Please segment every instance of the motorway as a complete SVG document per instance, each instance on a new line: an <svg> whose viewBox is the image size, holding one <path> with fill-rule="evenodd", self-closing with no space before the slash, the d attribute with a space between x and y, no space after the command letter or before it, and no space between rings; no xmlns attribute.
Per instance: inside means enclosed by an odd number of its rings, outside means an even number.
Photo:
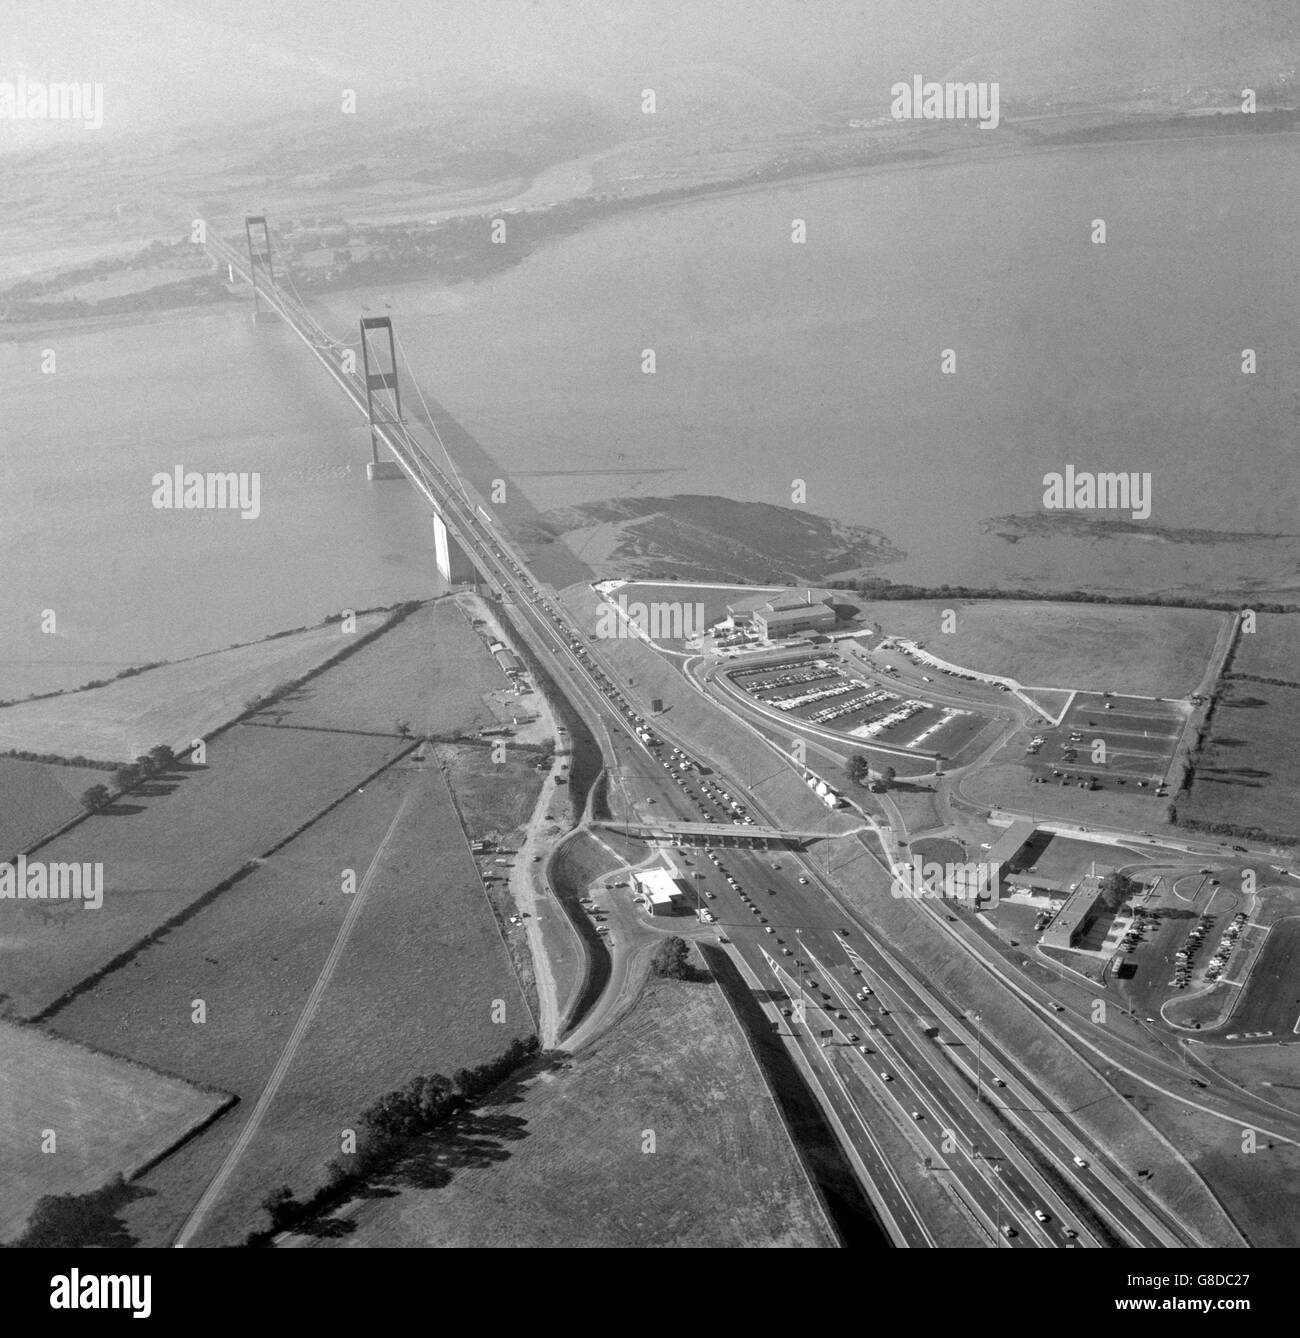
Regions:
<svg viewBox="0 0 1300 1338"><path fill-rule="evenodd" d="M1014 1244L1069 1245L1064 1229L1077 1230L1080 1244L1180 1245L1187 1237L1123 1182L1127 1178L1070 1118L1055 1114L1053 1099L1003 1051L986 1040L977 1048L974 1026L933 986L922 986L914 973L841 907L838 891L815 861L805 856L728 848L712 853L726 872L706 863L705 889L723 932L753 978L778 1001L804 999L803 1040L830 1028L834 1058L816 1056L824 1098L842 1110L848 1102L857 1115L841 1115L846 1126L899 1115L914 1126L919 1156L928 1155L947 1172L993 1243L1001 1224L1015 1224ZM659 816L707 802L694 771L674 781L679 797L658 800ZM939 1020L945 1042L925 1038L915 1019ZM982 1048L982 1101L976 1100L975 1049ZM848 1034L869 1045L876 1056L862 1056ZM1034 1221L1035 1208L1053 1218L1046 1227ZM855 996L865 983L874 991L864 1002ZM990 1061L1006 1088L994 1088ZM882 1066L893 1076L887 1084L878 1079ZM1088 1167L1075 1167L1072 1157L1082 1155ZM645 777L638 789L649 788L654 768Z"/></svg>
<svg viewBox="0 0 1300 1338"><path fill-rule="evenodd" d="M947 1175L992 1244L1073 1245L1063 1230L1077 1231L1079 1244L1173 1245L1188 1239L1123 1185L1115 1168L1066 1118L1049 1113L1050 1100L1009 1057L984 1043L983 1050L1023 1109L1000 1113L976 1099L967 1022L931 987L923 990L904 962L845 913L835 888L808 859L781 856L787 871L777 883L761 852L728 849L725 856L739 884L762 902L775 932L771 936L728 884L724 893L723 927L746 972L772 995L771 1011L790 988L790 968L819 982L816 999L804 981L805 1021L789 1039L796 1056L813 1073L824 1104L848 1134L851 1154L867 1170L878 1209L899 1243L929 1245L929 1233L874 1144L870 1126L883 1117L902 1116ZM412 482L435 508L467 556L501 592L522 637L549 666L596 736L612 769L626 748L642 759L640 766L665 818L684 798L635 731L646 724L553 596L536 585L522 560L469 489L445 475L405 425L380 412L374 428ZM360 376L348 372L301 305L259 283L262 298L292 327L364 414L365 392ZM847 1039L824 1048L812 1040L810 1016L824 1018L827 1007L853 1021L851 1030L880 1050L895 1078L886 1084ZM945 1035L964 1044L941 1046L907 1023L881 1022L880 998L905 1018L914 1013L942 1018ZM769 956L768 943L798 930L799 947L788 957ZM233 249L212 238L210 249L247 278L247 266ZM864 979L872 983L874 1005L854 998ZM756 821L782 826L746 796ZM1036 1206L1051 1216L1046 1225L1033 1219ZM1070 1158L1081 1151L1089 1167L1075 1167ZM998 1229L1011 1221L1017 1234L1009 1238ZM726 782L733 794L745 794L734 781Z"/></svg>

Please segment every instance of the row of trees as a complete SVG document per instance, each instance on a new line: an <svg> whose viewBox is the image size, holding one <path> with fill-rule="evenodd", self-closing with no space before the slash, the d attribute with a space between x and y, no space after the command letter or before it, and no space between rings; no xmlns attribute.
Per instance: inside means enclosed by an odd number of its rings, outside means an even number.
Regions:
<svg viewBox="0 0 1300 1338"><path fill-rule="evenodd" d="M118 767L113 774L114 785L119 793L129 790L144 780L169 770L176 763L176 754L170 746L160 743L148 752L137 757L134 762ZM82 793L81 802L84 808L92 812L100 810L108 804L113 796L109 786L102 784L95 784Z"/></svg>
<svg viewBox="0 0 1300 1338"><path fill-rule="evenodd" d="M1160 607L1181 607L1239 612L1243 606L1240 602L1173 595L1156 592L1128 595L1084 590L1054 591L956 586L945 584L934 587L892 582L881 575L862 578L836 578L821 582L829 589L851 590L870 600L969 599L1109 604ZM1288 613L1300 612L1300 605L1258 601L1249 606L1257 612Z"/></svg>
<svg viewBox="0 0 1300 1338"><path fill-rule="evenodd" d="M300 1203L288 1185L279 1186L261 1201L272 1231L284 1230L325 1207L343 1193L393 1165L409 1147L412 1140L433 1131L496 1086L540 1050L537 1036L513 1039L501 1055L478 1066L458 1070L449 1078L439 1073L417 1076L404 1086L382 1096L362 1112L354 1151L345 1159L334 1159L327 1166L328 1183L313 1198Z"/></svg>

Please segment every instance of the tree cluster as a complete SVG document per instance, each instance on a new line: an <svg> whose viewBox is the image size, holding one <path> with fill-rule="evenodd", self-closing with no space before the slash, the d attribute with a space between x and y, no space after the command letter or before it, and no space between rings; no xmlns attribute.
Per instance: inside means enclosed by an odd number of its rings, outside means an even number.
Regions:
<svg viewBox="0 0 1300 1338"><path fill-rule="evenodd" d="M693 973L689 957L689 946L683 938L674 935L663 940L657 947L651 959L651 970L656 977L681 980L692 979Z"/></svg>

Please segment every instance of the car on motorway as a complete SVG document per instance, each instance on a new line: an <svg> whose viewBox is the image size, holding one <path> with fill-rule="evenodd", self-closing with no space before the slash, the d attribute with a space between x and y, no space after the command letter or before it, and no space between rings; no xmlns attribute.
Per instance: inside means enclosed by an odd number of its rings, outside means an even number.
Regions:
<svg viewBox="0 0 1300 1338"><path fill-rule="evenodd" d="M1067 1239L1076 1240L1078 1236L1077 1230L1068 1227L1063 1229L1063 1234Z"/></svg>
<svg viewBox="0 0 1300 1338"><path fill-rule="evenodd" d="M893 1080L890 1073L882 1070L879 1075L882 1081L889 1082Z"/></svg>
<svg viewBox="0 0 1300 1338"><path fill-rule="evenodd" d="M858 1043L859 1039L858 1035L855 1033L848 1033L847 1040L852 1044Z"/></svg>
<svg viewBox="0 0 1300 1338"><path fill-rule="evenodd" d="M1034 1209L1034 1217L1041 1223L1046 1223L1050 1221L1050 1216L1041 1209Z"/></svg>
<svg viewBox="0 0 1300 1338"><path fill-rule="evenodd" d="M870 1047L864 1044L860 1044L858 1047L860 1054L867 1055L873 1053Z"/></svg>
<svg viewBox="0 0 1300 1338"><path fill-rule="evenodd" d="M1088 1164L1087 1161L1080 1156L1076 1155L1072 1158L1074 1165L1080 1168L1086 1168Z"/></svg>
<svg viewBox="0 0 1300 1338"><path fill-rule="evenodd" d="M1007 1224L1002 1226L1002 1232L1008 1239L1015 1238L1018 1234L1015 1228L1009 1224Z"/></svg>
<svg viewBox="0 0 1300 1338"><path fill-rule="evenodd" d="M995 1077L993 1080L995 1087L1004 1088L1006 1087L1006 1083L1003 1079Z"/></svg>
<svg viewBox="0 0 1300 1338"><path fill-rule="evenodd" d="M920 1121L924 1118L923 1113L917 1110L913 1110L911 1113L911 1118L916 1121Z"/></svg>

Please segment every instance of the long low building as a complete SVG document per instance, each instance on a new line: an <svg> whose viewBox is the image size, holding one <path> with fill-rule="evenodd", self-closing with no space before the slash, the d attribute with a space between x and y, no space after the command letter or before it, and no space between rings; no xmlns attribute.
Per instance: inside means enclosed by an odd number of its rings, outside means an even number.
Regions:
<svg viewBox="0 0 1300 1338"><path fill-rule="evenodd" d="M1014 861L1024 847L1036 833L1036 824L1028 819L1018 819L1011 824L992 846L985 857L988 863L994 866L999 880L1016 872Z"/></svg>
<svg viewBox="0 0 1300 1338"><path fill-rule="evenodd" d="M1083 877L1040 938L1041 946L1062 949L1072 949L1095 918L1102 900L1101 889L1104 874L1093 872Z"/></svg>
<svg viewBox="0 0 1300 1338"><path fill-rule="evenodd" d="M510 650L503 647L493 652L495 658L500 668L507 674L514 674L523 672L524 666L521 660Z"/></svg>

